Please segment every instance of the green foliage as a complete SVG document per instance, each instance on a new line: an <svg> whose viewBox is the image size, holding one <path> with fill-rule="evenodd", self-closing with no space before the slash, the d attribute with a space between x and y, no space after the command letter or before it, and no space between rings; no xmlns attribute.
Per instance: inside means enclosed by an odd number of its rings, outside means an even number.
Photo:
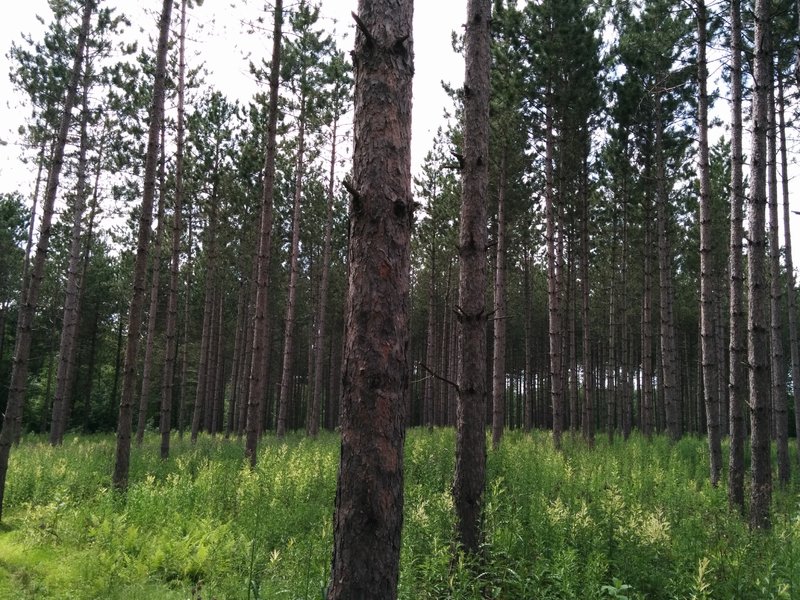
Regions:
<svg viewBox="0 0 800 600"><path fill-rule="evenodd" d="M752 534L743 520L727 508L724 486L712 489L706 481L706 449L703 440L685 439L674 445L659 437L650 443L635 434L628 443L608 447L601 439L593 451L577 440L565 439L563 453L554 452L549 434L509 432L501 449L490 454L484 516L486 536L481 563L461 554L453 558L454 517L451 495L454 435L452 429L410 430L406 447L405 513L399 594L403 599L616 599L793 598L800 592L800 513L794 488L776 495L774 530ZM158 438L150 435L132 457L131 484L127 496L119 496L109 485L113 441L109 436L68 437L63 447L53 449L39 438L26 439L12 456L7 493L7 519L0 533L0 598L206 598L318 598L327 583L332 539L332 512L339 441L332 433L313 441L294 435L283 441L265 437L255 472L245 466L240 443L202 436L194 447L175 438L173 459L164 463L157 458Z"/></svg>

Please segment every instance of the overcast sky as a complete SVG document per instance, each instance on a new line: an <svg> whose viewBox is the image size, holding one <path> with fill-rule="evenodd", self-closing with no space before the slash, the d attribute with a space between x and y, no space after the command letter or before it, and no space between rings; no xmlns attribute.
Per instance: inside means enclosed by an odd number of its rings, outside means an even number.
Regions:
<svg viewBox="0 0 800 600"><path fill-rule="evenodd" d="M203 6L190 10L189 38L190 67L204 61L208 72L207 81L227 96L246 101L257 89L248 72L248 61L268 58L271 47L269 35L257 32L248 34L246 22L263 14L264 0L205 0ZM466 12L466 1L442 0L437 2L416 2L414 23L415 62L412 161L416 167L430 148L437 127L443 122L442 114L449 101L440 84L442 80L458 84L463 80L464 62L451 49L451 32L461 28ZM51 14L46 0L26 0L14 3L13 9L6 10L0 20L0 39L3 45L0 60L0 192L19 191L27 196L31 193L33 176L18 160L20 153L16 131L28 114L23 98L15 93L8 79L10 65L7 56L12 41L21 41L21 33L31 34L34 39L42 39L44 28L35 17L39 15L49 22ZM339 47L348 53L352 48L354 24L350 13L357 10L357 0L321 0L323 23L326 30L337 35ZM161 6L160 0L105 0L105 5L116 5L132 18L134 33L141 39L157 36L155 18ZM271 19L266 15L267 28Z"/></svg>

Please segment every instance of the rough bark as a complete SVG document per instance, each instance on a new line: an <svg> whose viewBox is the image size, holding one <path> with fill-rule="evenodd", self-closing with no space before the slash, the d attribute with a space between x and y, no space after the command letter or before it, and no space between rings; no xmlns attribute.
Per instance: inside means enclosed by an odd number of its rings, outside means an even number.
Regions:
<svg viewBox="0 0 800 600"><path fill-rule="evenodd" d="M697 39L698 96L697 101L698 113L697 120L699 140L698 147L698 174L700 194L700 265L701 351L703 392L706 414L710 464L710 480L713 487L718 485L722 469L722 454L719 421L718 372L715 319L714 271L713 256L711 190L708 132L708 109L706 47L707 43L707 14L704 0L696 0Z"/></svg>
<svg viewBox="0 0 800 600"><path fill-rule="evenodd" d="M485 421L486 385L486 330L487 312L485 304L487 222L486 208L488 191L490 61L490 34L491 4L489 0L468 0L465 39L464 156L463 160L459 242L459 304L456 308L458 325L458 346L456 463L453 493L457 523L456 538L461 547L471 555L479 552L482 539L482 516L486 455Z"/></svg>
<svg viewBox="0 0 800 600"><path fill-rule="evenodd" d="M94 0L88 0L85 4L68 86L43 199L41 226L29 282L24 288L20 303L7 404L0 435L0 520L2 513L5 486L11 447L16 431L20 431L27 381L33 324L39 293L44 276L45 262L50 240L52 219L72 113L76 101L86 45L95 4Z"/></svg>
<svg viewBox="0 0 800 600"><path fill-rule="evenodd" d="M166 73L166 60L172 4L172 0L164 0L160 19L156 63L145 165L144 188L137 240L137 245L133 277L132 296L129 311L127 336L122 388L119 410L113 484L117 490L126 490L128 483L132 419L131 408L136 380L136 363L144 300L144 293L153 205L155 191L158 156L159 134L163 117Z"/></svg>
<svg viewBox="0 0 800 600"><path fill-rule="evenodd" d="M755 53L753 74L752 121L750 161L750 193L748 211L748 361L750 370L749 387L749 400L751 427L751 468L750 525L754 528L764 529L770 527L770 507L772 492L770 454L770 440L769 395L770 385L767 311L767 292L765 261L766 244L765 229L765 211L767 202L766 179L767 151L766 137L768 125L768 93L771 85L769 47L769 30L770 0L756 0L754 16L755 22Z"/></svg>
<svg viewBox="0 0 800 600"><path fill-rule="evenodd" d="M193 234L191 205L187 205L187 249L187 260L185 292L183 311L183 345L181 353L181 369L179 393L176 401L178 405L178 422L179 438L183 438L185 419L185 407L187 395L189 366L188 344L190 328L190 316L191 296L189 292L192 287L192 270L191 266L192 256L192 240Z"/></svg>
<svg viewBox="0 0 800 600"><path fill-rule="evenodd" d="M353 180L346 185L351 195L348 293L341 415L341 453L335 505L333 558L327 600L366 598L396 599L397 595L403 506L403 460L405 404L409 383L410 239L413 217L410 164L411 118L411 88L413 72L412 1L359 0L357 21L358 27L353 58L355 75Z"/></svg>
<svg viewBox="0 0 800 600"><path fill-rule="evenodd" d="M274 10L273 43L270 67L267 133L259 234L257 244L257 271L255 312L253 322L252 350L246 428L245 454L250 463L251 467L255 467L258 438L261 430L260 407L264 401L268 366L267 343L268 324L267 319L270 255L273 218L272 214L275 179L275 163L277 151L276 137L277 133L278 101L283 15L283 0L276 0Z"/></svg>
<svg viewBox="0 0 800 600"><path fill-rule="evenodd" d="M743 176L742 98L741 13L740 0L731 0L731 197L730 201L729 310L729 404L730 431L728 495L729 504L744 513L744 450L745 428L743 409L747 383L746 361L747 357L747 340L745 327L743 253L743 211L744 199Z"/></svg>
<svg viewBox="0 0 800 600"><path fill-rule="evenodd" d="M642 406L641 425L642 431L648 439L651 439L655 429L654 416L653 371L653 263L651 250L652 244L652 229L648 221L644 225L644 257L642 307L642 331L641 335L642 343Z"/></svg>

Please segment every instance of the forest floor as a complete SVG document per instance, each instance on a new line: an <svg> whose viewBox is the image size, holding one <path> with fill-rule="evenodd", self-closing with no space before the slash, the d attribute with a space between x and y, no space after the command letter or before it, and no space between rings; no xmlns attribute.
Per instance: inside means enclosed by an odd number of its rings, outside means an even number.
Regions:
<svg viewBox="0 0 800 600"><path fill-rule="evenodd" d="M663 437L649 442L638 436L609 445L603 436L592 449L566 435L563 452L554 452L549 433L507 432L499 451L489 452L485 512L485 551L480 565L452 557L453 512L450 492L454 463L454 431L413 429L407 433L405 468L405 511L399 595L404 599L617 599L800 598L800 487L796 474L789 488L774 491L772 531L751 533L745 520L728 508L724 484L715 490L709 484L706 441L688 437L672 445ZM158 457L158 436L150 432L141 448L133 451L129 491L124 496L110 489L114 436L68 436L62 448L51 448L42 437L28 437L12 452L4 521L0 529L0 599L37 599L320 599L327 581L332 543L332 519L339 446L338 436L324 433L316 442L294 434L281 441L267 435L260 446L257 470L246 468L241 443L201 436L196 446L174 437L172 459L163 463Z"/></svg>

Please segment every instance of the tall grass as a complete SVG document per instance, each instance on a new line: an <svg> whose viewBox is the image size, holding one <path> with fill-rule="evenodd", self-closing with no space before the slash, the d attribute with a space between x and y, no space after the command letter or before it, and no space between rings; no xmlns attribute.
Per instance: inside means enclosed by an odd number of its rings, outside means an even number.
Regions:
<svg viewBox="0 0 800 600"><path fill-rule="evenodd" d="M752 534L743 520L727 508L724 486L715 490L708 485L706 442L687 438L673 445L661 438L648 442L639 436L610 446L603 440L592 450L566 437L562 453L555 452L548 434L509 432L499 450L489 454L483 555L476 565L463 556L453 557L454 516L450 492L454 462L453 430L420 430L409 431L406 447L405 519L401 563L400 597L405 599L480 598L529 599L654 598L800 598L800 508L797 483L776 493L773 531ZM129 492L121 496L109 487L114 440L109 436L69 437L62 448L53 449L40 438L27 439L12 455L6 499L6 521L0 532L0 598L112 598L318 599L327 583L332 542L332 518L339 439L328 433L313 441L294 435L281 442L268 435L261 444L257 470L246 468L239 443L201 436L196 446L173 439L173 459L159 461L157 436L152 433L132 456Z"/></svg>

